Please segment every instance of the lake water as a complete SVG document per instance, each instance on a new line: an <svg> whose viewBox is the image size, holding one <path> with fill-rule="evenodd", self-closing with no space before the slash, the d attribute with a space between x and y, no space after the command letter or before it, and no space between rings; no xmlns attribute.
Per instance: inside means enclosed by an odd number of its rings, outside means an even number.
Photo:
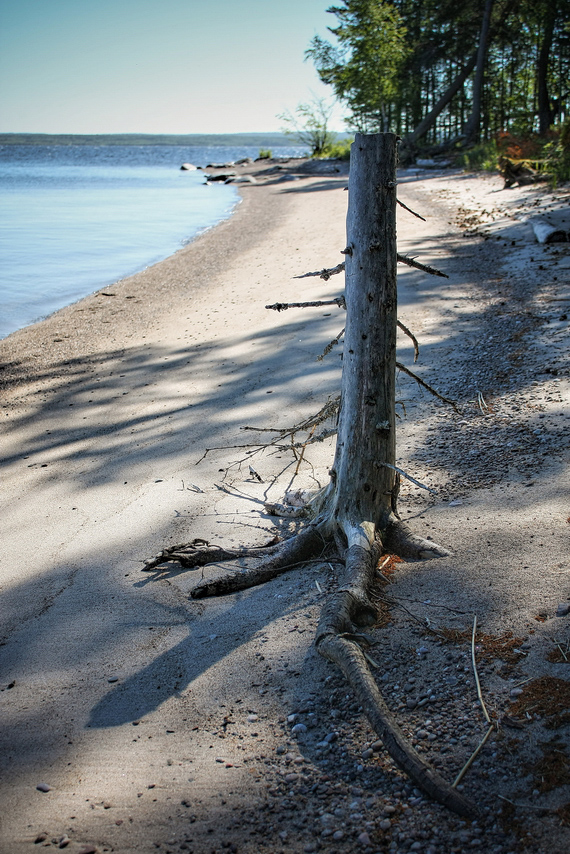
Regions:
<svg viewBox="0 0 570 854"><path fill-rule="evenodd" d="M203 173L179 170L184 161L199 166L257 156L260 148L219 146L137 145L10 145L0 145L0 338L42 318L88 294L168 257L203 231L231 215L240 198L232 184L205 184ZM291 156L303 153L297 148L273 149L274 156Z"/></svg>

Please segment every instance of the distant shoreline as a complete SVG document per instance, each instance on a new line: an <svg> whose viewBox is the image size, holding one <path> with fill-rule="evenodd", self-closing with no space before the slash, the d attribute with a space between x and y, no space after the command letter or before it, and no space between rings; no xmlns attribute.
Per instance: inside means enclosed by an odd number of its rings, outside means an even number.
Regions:
<svg viewBox="0 0 570 854"><path fill-rule="evenodd" d="M283 146L291 146L293 140L284 134L276 132L272 133L210 134L167 135L163 134L57 134L27 133L0 133L0 145L122 145L141 146L145 145L194 146L258 146L262 147Z"/></svg>

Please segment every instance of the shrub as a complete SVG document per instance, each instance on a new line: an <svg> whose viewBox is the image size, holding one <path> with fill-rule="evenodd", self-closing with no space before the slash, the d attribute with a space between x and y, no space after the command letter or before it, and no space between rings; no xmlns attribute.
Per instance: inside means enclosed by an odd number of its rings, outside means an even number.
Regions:
<svg viewBox="0 0 570 854"><path fill-rule="evenodd" d="M262 160L265 159L271 159L272 155L272 153L271 149L260 149L258 157L258 159Z"/></svg>
<svg viewBox="0 0 570 854"><path fill-rule="evenodd" d="M499 154L496 141L492 140L475 146L462 152L459 157L459 164L466 170L473 170L488 171L493 172L498 171L498 160Z"/></svg>
<svg viewBox="0 0 570 854"><path fill-rule="evenodd" d="M546 161L544 165L544 170L547 174L552 185L557 186L558 184L570 181L570 117L555 131L556 135L554 139L546 144L543 152Z"/></svg>
<svg viewBox="0 0 570 854"><path fill-rule="evenodd" d="M347 138L345 139L334 142L326 146L320 156L322 157L343 160L350 160L350 148L355 139L351 138Z"/></svg>

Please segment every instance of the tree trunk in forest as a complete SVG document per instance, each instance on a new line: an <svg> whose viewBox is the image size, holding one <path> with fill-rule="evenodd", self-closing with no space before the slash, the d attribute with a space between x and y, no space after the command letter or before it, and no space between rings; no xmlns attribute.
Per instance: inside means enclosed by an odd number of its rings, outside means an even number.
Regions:
<svg viewBox="0 0 570 854"><path fill-rule="evenodd" d="M551 0L547 9L544 34L537 62L537 84L538 106L539 132L541 136L545 136L554 121L555 115L551 105L548 88L548 69L557 12L557 0Z"/></svg>
<svg viewBox="0 0 570 854"><path fill-rule="evenodd" d="M434 124L441 113L461 88L475 67L477 59L477 53L474 53L462 70L456 77L446 91L437 102L429 113L418 125L413 132L405 137L403 144L406 148L412 148L430 129Z"/></svg>
<svg viewBox="0 0 570 854"><path fill-rule="evenodd" d="M486 0L477 55L476 73L473 88L473 101L471 114L464 130L465 142L477 141L479 139L481 120L481 110L483 86L488 45L491 19L494 4L494 0Z"/></svg>

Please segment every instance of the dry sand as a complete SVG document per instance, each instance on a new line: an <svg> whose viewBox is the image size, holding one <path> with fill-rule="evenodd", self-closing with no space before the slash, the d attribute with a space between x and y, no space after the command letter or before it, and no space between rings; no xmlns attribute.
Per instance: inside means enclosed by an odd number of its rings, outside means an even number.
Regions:
<svg viewBox="0 0 570 854"><path fill-rule="evenodd" d="M278 313L265 310L267 303L332 298L342 291L342 279L293 278L338 263L343 246L347 177L341 172L312 174L297 163L255 166L259 183L244 186L236 214L170 258L0 342L2 398L2 506L1 787L0 850L8 854L61 845L71 852L283 852L421 851L566 852L570 795L569 720L550 730L548 713L567 687L570 631L569 617L554 615L569 599L569 371L570 245L539 246L523 216L538 208L570 223L567 192L524 187L503 192L500 178L448 172L403 172L399 196L429 219L426 224L399 210L399 250L446 270L448 281L402 269L399 316L420 338L419 374L460 403L460 414L436 403L402 375L398 464L437 492L437 497L406 482L400 510L414 528L453 549L451 558L396 566L391 576L392 622L373 632L383 687L405 730L451 780L486 732L470 666L469 633L474 614L499 656L480 661L482 690L494 718L516 717L515 728L501 726L463 781L464 792L484 809L481 823L470 826L419 796L383 754L339 676L314 654L312 639L322 601L336 581L332 565L314 565L242 594L195 604L186 595L202 572L140 573L142 562L165 546L197 536L224 543L262 544L283 524L263 513L264 498L280 499L296 468L286 451L246 458L244 450L203 451L252 441L240 428L286 426L317 410L339 388L340 348L322 362L316 358L345 323L336 307ZM325 483L331 444L309 451L294 485ZM400 359L412 366L410 341L402 337ZM524 702L526 684L534 685L534 705Z"/></svg>

